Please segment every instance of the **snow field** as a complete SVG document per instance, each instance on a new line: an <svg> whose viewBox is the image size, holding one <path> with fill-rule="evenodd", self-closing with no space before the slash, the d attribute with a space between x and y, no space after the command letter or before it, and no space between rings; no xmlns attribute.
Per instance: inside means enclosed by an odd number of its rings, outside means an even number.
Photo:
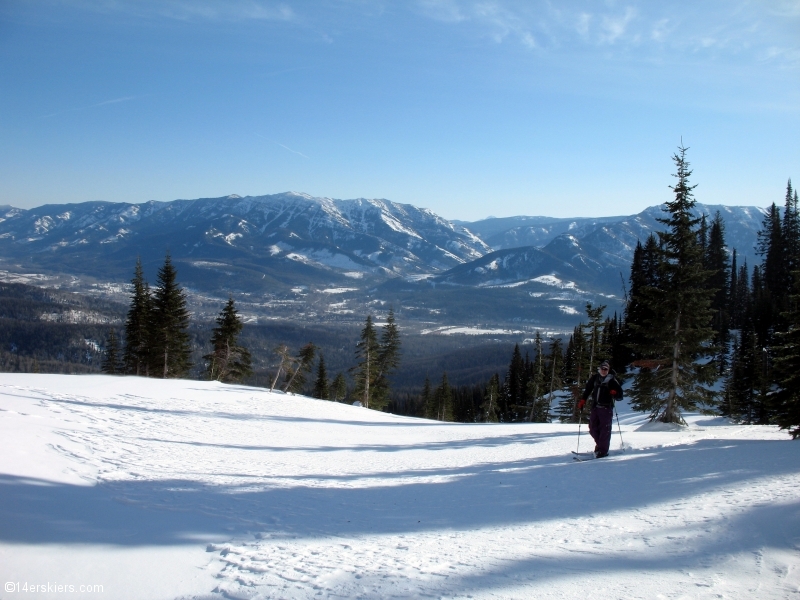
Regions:
<svg viewBox="0 0 800 600"><path fill-rule="evenodd" d="M0 574L4 580L103 584L103 593L84 597L137 598L585 598L800 598L800 463L797 444L775 428L731 425L722 419L692 415L686 428L655 425L619 406L626 451L602 460L576 464L570 459L578 438L575 425L545 424L482 425L442 424L253 388L192 381L162 381L128 377L0 374ZM581 450L592 448L586 425L582 425ZM621 446L615 420L612 450Z"/></svg>

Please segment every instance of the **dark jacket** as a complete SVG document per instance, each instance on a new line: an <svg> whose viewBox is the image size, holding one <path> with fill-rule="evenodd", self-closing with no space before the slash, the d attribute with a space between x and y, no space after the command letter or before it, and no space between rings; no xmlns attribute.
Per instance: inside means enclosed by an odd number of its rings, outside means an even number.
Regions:
<svg viewBox="0 0 800 600"><path fill-rule="evenodd" d="M604 377L598 371L589 379L583 392L581 398L588 401L591 407L598 406L605 407L609 407L613 406L615 400L621 400L623 396L622 389L612 370ZM616 393L614 395L610 394L612 390Z"/></svg>

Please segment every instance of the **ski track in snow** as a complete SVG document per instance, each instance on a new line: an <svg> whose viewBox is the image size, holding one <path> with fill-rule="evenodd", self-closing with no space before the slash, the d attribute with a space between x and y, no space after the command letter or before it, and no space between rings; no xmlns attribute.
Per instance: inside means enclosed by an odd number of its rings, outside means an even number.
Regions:
<svg viewBox="0 0 800 600"><path fill-rule="evenodd" d="M733 425L720 418L691 415L685 428L654 425L619 405L626 450L601 461L573 462L578 428L559 424L442 424L253 388L192 381L162 381L131 377L0 374L0 575L10 582L102 583L106 598L231 598L775 598L800 597L800 463L795 442L774 427ZM585 424L581 431L581 450L590 447ZM616 424L611 449L621 446Z"/></svg>

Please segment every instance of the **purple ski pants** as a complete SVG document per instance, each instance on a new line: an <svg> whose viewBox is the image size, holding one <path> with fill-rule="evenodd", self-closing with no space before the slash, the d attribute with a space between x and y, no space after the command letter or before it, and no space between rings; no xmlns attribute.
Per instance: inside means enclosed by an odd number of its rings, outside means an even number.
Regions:
<svg viewBox="0 0 800 600"><path fill-rule="evenodd" d="M589 431L596 444L598 453L603 454L608 454L611 439L613 418L613 408L609 407L596 406L590 411L589 426Z"/></svg>

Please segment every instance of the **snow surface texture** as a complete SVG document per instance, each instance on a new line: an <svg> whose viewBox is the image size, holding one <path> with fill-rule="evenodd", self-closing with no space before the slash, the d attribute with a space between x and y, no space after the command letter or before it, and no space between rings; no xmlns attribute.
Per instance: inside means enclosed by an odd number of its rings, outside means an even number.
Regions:
<svg viewBox="0 0 800 600"><path fill-rule="evenodd" d="M652 425L620 405L625 451L600 461L574 462L578 427L558 424L473 425L447 424L383 414L360 408L240 386L194 381L163 381L129 377L0 374L0 577L11 584L102 585L102 593L68 593L71 598L159 599L264 598L800 598L800 462L797 444L773 427L737 426L710 417L690 416L688 428ZM57 598L65 594L8 592L0 597ZM579 449L591 449L584 424ZM620 449L616 421L612 449Z"/></svg>

